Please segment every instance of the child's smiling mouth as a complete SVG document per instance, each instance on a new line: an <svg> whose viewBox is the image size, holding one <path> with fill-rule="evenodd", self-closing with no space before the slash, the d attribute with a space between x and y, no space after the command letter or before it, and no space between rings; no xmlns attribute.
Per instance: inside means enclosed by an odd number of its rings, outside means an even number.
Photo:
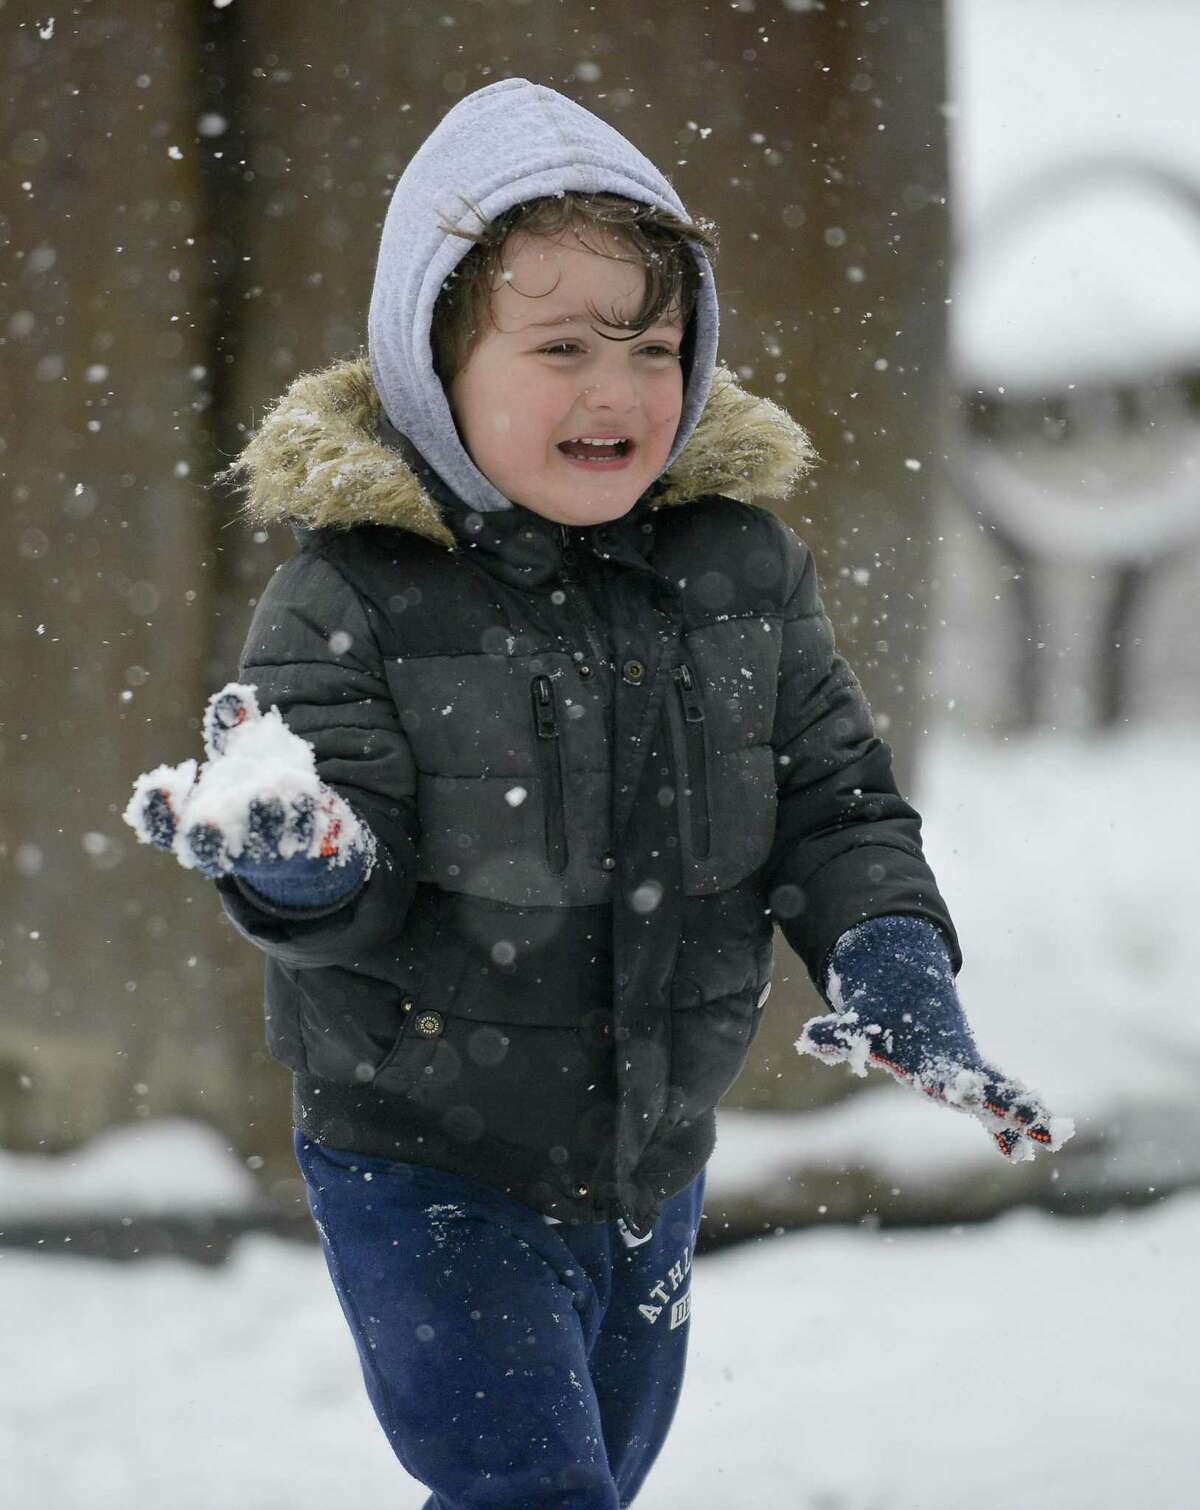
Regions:
<svg viewBox="0 0 1200 1510"><path fill-rule="evenodd" d="M573 465L589 471L605 471L622 469L626 466L635 447L635 443L627 437L579 437L558 444L558 451Z"/></svg>

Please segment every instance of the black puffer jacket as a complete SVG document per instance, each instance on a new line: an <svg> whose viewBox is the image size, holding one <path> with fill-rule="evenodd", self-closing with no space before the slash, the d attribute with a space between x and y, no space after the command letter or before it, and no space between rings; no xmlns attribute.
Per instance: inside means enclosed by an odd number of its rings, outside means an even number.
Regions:
<svg viewBox="0 0 1200 1510"><path fill-rule="evenodd" d="M269 418L244 459L256 515L307 522L302 548L272 578L254 614L240 673L317 751L319 773L367 819L379 841L379 865L358 895L326 915L276 914L231 880L220 888L233 922L266 953L269 1046L295 1072L297 1123L320 1142L444 1168L490 1184L563 1221L652 1220L660 1200L692 1179L712 1152L715 1105L741 1068L769 988L774 919L819 982L836 939L863 916L912 912L954 932L920 848L918 816L900 798L856 680L835 652L809 552L773 514L728 496L730 488L778 490L803 462L803 436L779 410L744 393L721 371L704 418L682 459L621 522L589 530L565 529L525 510L469 515L382 419L361 361L301 381Z"/></svg>

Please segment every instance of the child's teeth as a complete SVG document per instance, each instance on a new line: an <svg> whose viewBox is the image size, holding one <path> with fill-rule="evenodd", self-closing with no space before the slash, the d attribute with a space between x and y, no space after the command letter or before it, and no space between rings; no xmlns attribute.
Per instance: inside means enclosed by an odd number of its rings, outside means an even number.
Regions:
<svg viewBox="0 0 1200 1510"><path fill-rule="evenodd" d="M567 455L573 455L578 459L583 459L586 451L595 451L597 460L616 460L626 455L632 443L626 438L577 437L569 441L561 443L561 447Z"/></svg>

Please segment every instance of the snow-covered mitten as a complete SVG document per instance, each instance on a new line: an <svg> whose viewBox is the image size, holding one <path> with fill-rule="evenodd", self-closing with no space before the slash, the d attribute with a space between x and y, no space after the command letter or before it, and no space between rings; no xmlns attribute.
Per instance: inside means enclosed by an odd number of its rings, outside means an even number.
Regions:
<svg viewBox="0 0 1200 1510"><path fill-rule="evenodd" d="M261 713L253 687L231 682L209 700L203 720L205 764L190 760L176 766L163 765L138 777L123 817L142 841L173 852L182 864L214 878L235 874L267 900L281 906L309 909L333 906L356 890L373 865L375 838L345 800L319 780L312 745L286 727L276 707Z"/></svg>
<svg viewBox="0 0 1200 1510"><path fill-rule="evenodd" d="M898 1081L979 1119L1005 1157L1014 1162L1032 1159L1038 1146L1056 1152L1075 1132L1071 1119L1051 1116L1039 1097L1016 1079L1005 1074L981 1057L958 998L952 964L942 933L931 923L919 917L898 915L872 918L847 931L838 941L831 956L826 993L835 1012L808 1020L795 1047L830 1064L846 1062L855 1074L865 1077L869 1064L884 1069Z"/></svg>

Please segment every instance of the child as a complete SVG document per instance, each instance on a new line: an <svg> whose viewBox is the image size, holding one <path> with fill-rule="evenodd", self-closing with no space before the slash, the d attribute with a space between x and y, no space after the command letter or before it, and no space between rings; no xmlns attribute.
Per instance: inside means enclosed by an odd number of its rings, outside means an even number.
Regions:
<svg viewBox="0 0 1200 1510"><path fill-rule="evenodd" d="M661 1448L678 1398L688 1331L690 1272L717 1102L741 1069L770 986L772 922L778 923L835 1010L809 1023L798 1047L865 1072L868 1063L983 1120L1009 1159L1060 1146L1071 1128L980 1058L955 996L956 936L856 681L834 649L807 548L755 499L781 497L810 460L805 436L787 416L714 367L718 326L710 227L691 219L662 174L608 125L550 89L506 78L454 106L397 183L383 232L369 320L369 355L298 380L238 460L256 519L293 523L302 547L267 584L248 635L240 676L206 710L206 766L163 767L139 779L127 814L141 835L212 875L233 923L266 954L267 1037L295 1077L296 1154L373 1405L397 1455L441 1509L628 1506Z"/></svg>

